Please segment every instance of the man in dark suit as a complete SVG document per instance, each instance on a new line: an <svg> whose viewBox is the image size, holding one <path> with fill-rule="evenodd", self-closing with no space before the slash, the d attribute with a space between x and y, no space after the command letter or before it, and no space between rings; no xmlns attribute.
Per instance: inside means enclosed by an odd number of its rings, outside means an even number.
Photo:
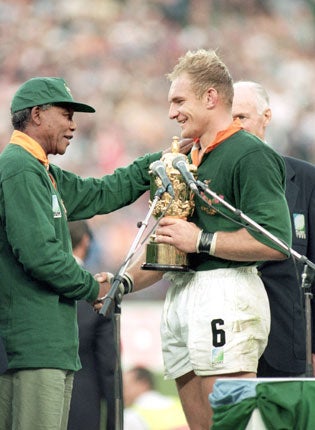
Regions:
<svg viewBox="0 0 315 430"><path fill-rule="evenodd" d="M78 301L79 351L82 369L75 373L68 425L68 430L115 430L115 401L114 384L115 362L116 357L115 350L114 323L112 317L105 317L94 312L86 301ZM73 254L79 264L83 266L88 254L92 238L92 234L86 221L76 221L69 224L73 250ZM104 409L104 413L100 413Z"/></svg>
<svg viewBox="0 0 315 430"><path fill-rule="evenodd" d="M305 375L306 363L306 328L304 304L304 292L301 287L301 274L304 268L303 264L292 257L282 261L269 261L262 264L260 268L270 303L271 315L271 329L267 346L259 362L257 377L292 377ZM287 172L286 185L286 196L291 216L292 230L292 247L296 252L314 262L315 258L315 166L304 161L285 156L284 158ZM246 130L256 135L265 141L265 130L271 119L271 112L268 94L262 86L254 82L241 82L234 83L233 118L238 117ZM313 370L315 361L315 342L313 338L312 352ZM311 288L315 287L314 280Z"/></svg>

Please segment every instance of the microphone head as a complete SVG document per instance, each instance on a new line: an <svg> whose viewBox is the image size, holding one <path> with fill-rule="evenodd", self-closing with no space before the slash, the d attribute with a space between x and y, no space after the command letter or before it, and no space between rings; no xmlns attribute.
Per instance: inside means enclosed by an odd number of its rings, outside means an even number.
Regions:
<svg viewBox="0 0 315 430"><path fill-rule="evenodd" d="M181 154L174 158L172 163L173 167L177 169L181 174L187 184L191 189L192 191L197 192L198 192L198 188L195 182L195 179L189 168L189 166L187 163L185 155Z"/></svg>
<svg viewBox="0 0 315 430"><path fill-rule="evenodd" d="M172 196L170 197L174 197L174 192L172 184L168 175L166 171L166 166L164 162L160 160L154 161L156 162L151 163L149 167L152 173L157 176L159 177L166 192L167 192Z"/></svg>
<svg viewBox="0 0 315 430"><path fill-rule="evenodd" d="M180 154L174 158L172 162L172 166L177 169L177 166L179 162L184 162L186 165L186 156L182 154Z"/></svg>
<svg viewBox="0 0 315 430"><path fill-rule="evenodd" d="M157 169L161 168L165 169L165 165L161 160L157 160L153 162L152 162L149 167L150 170L155 173L157 172Z"/></svg>

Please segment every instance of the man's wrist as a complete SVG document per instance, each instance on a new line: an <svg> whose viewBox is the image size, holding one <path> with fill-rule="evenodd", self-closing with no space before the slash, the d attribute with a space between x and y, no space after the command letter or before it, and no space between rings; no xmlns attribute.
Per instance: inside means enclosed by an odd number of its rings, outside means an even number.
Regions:
<svg viewBox="0 0 315 430"><path fill-rule="evenodd" d="M215 253L217 236L217 232L213 233L207 232L202 231L201 229L198 235L196 246L196 249L197 253L206 253L213 256Z"/></svg>
<svg viewBox="0 0 315 430"><path fill-rule="evenodd" d="M126 273L122 276L121 283L123 286L123 295L128 294L132 292L134 287L134 281L132 276L127 272L124 272Z"/></svg>
<svg viewBox="0 0 315 430"><path fill-rule="evenodd" d="M125 295L130 293L133 291L134 283L133 277L128 273L127 272L122 275L123 276L118 275L114 277L114 280L118 280L119 282L119 290L122 295Z"/></svg>
<svg viewBox="0 0 315 430"><path fill-rule="evenodd" d="M119 282L119 286L118 287L121 294L124 295L131 293L133 291L134 283L133 277L128 273L127 272L122 276L119 275L115 276L111 273L107 272L107 277L106 281L110 283L111 284L116 280L120 281ZM96 300L98 302L102 302L106 297L106 295L103 297L101 297Z"/></svg>

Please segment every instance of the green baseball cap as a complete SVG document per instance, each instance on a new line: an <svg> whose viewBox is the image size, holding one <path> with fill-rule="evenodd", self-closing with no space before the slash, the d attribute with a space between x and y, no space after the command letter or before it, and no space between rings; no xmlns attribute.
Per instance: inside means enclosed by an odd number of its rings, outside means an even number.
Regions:
<svg viewBox="0 0 315 430"><path fill-rule="evenodd" d="M89 105L77 102L73 98L70 89L64 79L55 77L36 77L27 81L19 87L12 99L11 106L11 113L13 113L31 107L47 104L65 104L70 106L74 111L81 112L95 112L95 109Z"/></svg>

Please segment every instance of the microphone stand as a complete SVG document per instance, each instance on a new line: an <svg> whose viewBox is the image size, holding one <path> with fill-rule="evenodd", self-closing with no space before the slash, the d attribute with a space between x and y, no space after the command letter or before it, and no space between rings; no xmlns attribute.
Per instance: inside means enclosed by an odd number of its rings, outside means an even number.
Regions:
<svg viewBox="0 0 315 430"><path fill-rule="evenodd" d="M144 221L140 222L140 227L124 262L117 273L114 277L109 291L105 298L101 309L99 313L104 316L108 316L114 306L115 326L115 333L116 359L114 385L115 395L115 430L123 430L123 412L124 408L123 401L122 376L120 344L121 340L120 331L121 303L123 295L119 288L121 282L124 274L137 248L145 229L157 203L160 199L163 193L167 191L164 187L161 187L156 190L154 198Z"/></svg>
<svg viewBox="0 0 315 430"><path fill-rule="evenodd" d="M214 192L204 183L198 180L196 180L191 188L195 192L202 198L200 190L206 194L214 198L221 203L233 213L257 231L260 232L282 248L283 250L287 251L300 262L304 264L304 270L302 276L302 284L301 288L305 291L305 307L306 329L306 377L313 377L312 350L312 332L311 309L310 301L312 297L311 288L310 289L315 272L315 264L294 250L287 245L278 238L269 232L249 217L244 214L241 210L235 208ZM207 205L211 207L211 205L204 199L203 199ZM310 269L313 271L310 273Z"/></svg>
<svg viewBox="0 0 315 430"><path fill-rule="evenodd" d="M302 280L301 287L304 291L305 303L305 309L306 331L306 377L313 377L313 372L312 349L312 329L311 308L311 301L313 297L311 290L311 286L313 281L314 275L314 271L312 272L309 271L309 266L305 263L302 275Z"/></svg>

